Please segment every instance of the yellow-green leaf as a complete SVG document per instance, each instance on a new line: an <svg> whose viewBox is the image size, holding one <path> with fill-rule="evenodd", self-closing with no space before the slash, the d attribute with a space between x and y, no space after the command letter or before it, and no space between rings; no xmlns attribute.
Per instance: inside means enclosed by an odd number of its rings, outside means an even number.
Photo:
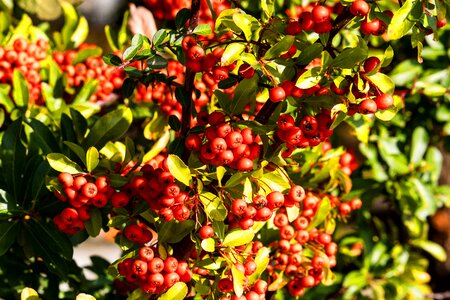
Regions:
<svg viewBox="0 0 450 300"><path fill-rule="evenodd" d="M171 174L179 181L186 185L187 186L189 186L192 176L189 167L177 156L173 154L170 154L167 159L167 164Z"/></svg>
<svg viewBox="0 0 450 300"><path fill-rule="evenodd" d="M186 296L188 292L188 288L186 284L183 282L177 282L165 293L160 296L162 297L159 297L159 300L183 300Z"/></svg>

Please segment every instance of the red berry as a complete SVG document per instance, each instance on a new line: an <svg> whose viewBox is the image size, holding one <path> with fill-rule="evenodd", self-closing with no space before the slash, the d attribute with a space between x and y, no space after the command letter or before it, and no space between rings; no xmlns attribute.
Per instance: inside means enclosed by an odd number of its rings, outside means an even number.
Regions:
<svg viewBox="0 0 450 300"><path fill-rule="evenodd" d="M75 178L73 184L74 188L78 191L87 183L87 179L83 176L79 176Z"/></svg>
<svg viewBox="0 0 450 300"><path fill-rule="evenodd" d="M66 224L73 224L77 219L78 221L78 212L76 209L72 208L66 208L61 212L60 217L61 215L61 220Z"/></svg>
<svg viewBox="0 0 450 300"><path fill-rule="evenodd" d="M191 47L186 51L186 58L191 61L198 62L199 62L205 57L205 53L203 48L201 46L195 45Z"/></svg>
<svg viewBox="0 0 450 300"><path fill-rule="evenodd" d="M239 68L238 72L243 78L248 79L252 78L254 75L255 71L253 67L246 63L243 63Z"/></svg>
<svg viewBox="0 0 450 300"><path fill-rule="evenodd" d="M326 6L318 5L314 7L312 11L312 18L316 24L317 23L325 22L330 20L330 13L329 9Z"/></svg>
<svg viewBox="0 0 450 300"><path fill-rule="evenodd" d="M62 185L63 183L64 187L69 187L73 185L74 180L72 174L71 174L67 172L63 172L58 175L58 180Z"/></svg>
<svg viewBox="0 0 450 300"><path fill-rule="evenodd" d="M365 16L369 13L370 9L370 7L368 3L366 1L362 0L357 0L353 2L350 7L350 12L355 16Z"/></svg>
<svg viewBox="0 0 450 300"><path fill-rule="evenodd" d="M359 113L364 114L368 114L375 113L377 110L377 105L375 101L371 99L366 99L359 103L358 105L358 109Z"/></svg>
<svg viewBox="0 0 450 300"><path fill-rule="evenodd" d="M373 57L369 57L364 61L363 68L365 73L368 73L376 69L380 64L380 60L378 57L372 56Z"/></svg>
<svg viewBox="0 0 450 300"><path fill-rule="evenodd" d="M213 228L209 225L205 225L201 227L199 231L199 235L201 239L206 239L214 236L214 232Z"/></svg>
<svg viewBox="0 0 450 300"><path fill-rule="evenodd" d="M284 196L281 192L275 191L273 191L266 196L267 202L267 207L273 210L278 208L282 206L284 202Z"/></svg>
<svg viewBox="0 0 450 300"><path fill-rule="evenodd" d="M88 198L92 198L96 196L98 192L97 186L93 183L89 182L85 184L84 184L82 188L82 194Z"/></svg>
<svg viewBox="0 0 450 300"><path fill-rule="evenodd" d="M186 51L192 47L196 45L197 45L197 43L194 37L189 35L187 36L185 36L182 41L182 48Z"/></svg>
<svg viewBox="0 0 450 300"><path fill-rule="evenodd" d="M389 108L393 105L394 101L393 97L389 94L381 94L375 98L375 102L377 107L377 109L384 110Z"/></svg>
<svg viewBox="0 0 450 300"><path fill-rule="evenodd" d="M240 157L236 164L238 170L243 172L248 171L254 170L253 169L253 161L248 158L244 157Z"/></svg>
<svg viewBox="0 0 450 300"><path fill-rule="evenodd" d="M111 198L111 203L113 207L121 208L122 207L126 206L129 202L130 199L128 195L124 192L120 191L113 194Z"/></svg>
<svg viewBox="0 0 450 300"><path fill-rule="evenodd" d="M146 246L139 249L139 255L140 259L144 261L149 262L154 258L154 252L152 248L148 246Z"/></svg>
<svg viewBox="0 0 450 300"><path fill-rule="evenodd" d="M269 99L273 102L279 102L285 99L286 98L286 94L284 89L280 86L276 86L278 87L273 87L269 92Z"/></svg>

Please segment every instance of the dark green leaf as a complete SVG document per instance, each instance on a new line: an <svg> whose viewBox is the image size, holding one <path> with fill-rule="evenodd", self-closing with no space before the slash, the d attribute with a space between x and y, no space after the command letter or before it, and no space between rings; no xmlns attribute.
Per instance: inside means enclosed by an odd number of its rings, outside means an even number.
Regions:
<svg viewBox="0 0 450 300"><path fill-rule="evenodd" d="M177 137L169 144L168 149L168 153L173 154L181 157L184 151L184 141L181 137Z"/></svg>
<svg viewBox="0 0 450 300"><path fill-rule="evenodd" d="M70 108L70 114L73 121L74 129L78 139L80 139L84 138L84 136L87 130L88 126L86 118L78 111L72 108Z"/></svg>
<svg viewBox="0 0 450 300"><path fill-rule="evenodd" d="M244 79L239 83L234 92L234 97L230 104L230 112L233 114L240 114L243 110L246 105L256 100L256 96L258 84L258 76L254 76L249 79Z"/></svg>
<svg viewBox="0 0 450 300"><path fill-rule="evenodd" d="M324 221L327 217L329 213L331 208L330 201L328 197L324 197L320 202L319 207L313 219L310 223L307 230L317 227L319 225L324 222Z"/></svg>
<svg viewBox="0 0 450 300"><path fill-rule="evenodd" d="M347 48L345 49L332 61L330 66L333 67L348 69L352 68L357 64L362 61L366 59L368 54L368 48L357 47L355 48Z"/></svg>
<svg viewBox="0 0 450 300"><path fill-rule="evenodd" d="M34 200L35 199L39 199L42 193L46 192L46 177L48 174L50 170L50 166L47 161L42 161L34 171L32 176L31 187L31 194Z"/></svg>
<svg viewBox="0 0 450 300"><path fill-rule="evenodd" d="M190 17L190 10L186 8L182 8L184 9L179 10L176 16L175 20L176 28L179 29L183 27L189 19Z"/></svg>
<svg viewBox="0 0 450 300"><path fill-rule="evenodd" d="M136 86L136 84L134 80L130 78L126 78L123 83L122 87L122 91L125 98L129 98L133 93Z"/></svg>
<svg viewBox="0 0 450 300"><path fill-rule="evenodd" d="M278 42L269 49L265 54L263 58L263 59L267 60L271 60L277 58L278 58L284 53L288 51L294 42L295 41L295 37L290 35L286 35L288 36L285 36Z"/></svg>
<svg viewBox="0 0 450 300"><path fill-rule="evenodd" d="M168 60L158 55L156 55L148 59L147 64L147 66L151 69L162 69L167 67L168 65Z"/></svg>
<svg viewBox="0 0 450 300"><path fill-rule="evenodd" d="M64 140L64 144L68 146L71 151L82 161L85 166L86 164L86 154L83 148L77 144L71 142L65 141Z"/></svg>
<svg viewBox="0 0 450 300"><path fill-rule="evenodd" d="M219 104L223 111L227 113L231 113L230 110L231 100L228 94L227 94L217 89L213 91L215 97L216 97Z"/></svg>
<svg viewBox="0 0 450 300"><path fill-rule="evenodd" d="M129 60L133 58L136 54L142 47L144 42L145 41L143 40L147 38L141 34L135 34L132 39L131 44L131 46L124 51L123 55L123 59L125 60Z"/></svg>
<svg viewBox="0 0 450 300"><path fill-rule="evenodd" d="M308 64L315 58L321 57L321 54L323 50L323 46L319 43L315 43L308 46L304 49L302 50L300 55L297 59L297 63L301 65L306 65Z"/></svg>
<svg viewBox="0 0 450 300"><path fill-rule="evenodd" d="M172 114L169 118L168 122L171 129L175 131L179 131L181 127L181 123L177 116L173 115Z"/></svg>
<svg viewBox="0 0 450 300"><path fill-rule="evenodd" d="M190 97L184 87L177 87L175 90L175 95L176 99L183 107L187 107L189 103L189 101L191 101Z"/></svg>
<svg viewBox="0 0 450 300"><path fill-rule="evenodd" d="M4 255L9 249L17 238L18 232L20 227L18 222L0 221L0 256Z"/></svg>
<svg viewBox="0 0 450 300"><path fill-rule="evenodd" d="M166 29L159 29L154 35L152 39L152 42L155 47L157 47L161 45L164 41L168 35L166 31Z"/></svg>
<svg viewBox="0 0 450 300"><path fill-rule="evenodd" d="M6 184L8 193L15 199L18 199L23 191L22 182L22 176L25 166L25 160L26 150L21 141L21 137L23 128L21 119L18 119L9 125L3 135L0 150L0 156L2 164L2 175L3 179Z"/></svg>
<svg viewBox="0 0 450 300"><path fill-rule="evenodd" d="M122 65L122 61L117 55L110 53L103 56L103 60L107 65L114 66L118 66Z"/></svg>
<svg viewBox="0 0 450 300"><path fill-rule="evenodd" d="M133 118L132 113L130 108L120 108L110 112L106 114L96 121L83 143L83 146L86 148L93 146L100 150L108 141L113 141L121 137L128 129L131 124Z"/></svg>
<svg viewBox="0 0 450 300"><path fill-rule="evenodd" d="M94 237L98 236L102 227L102 217L101 213L99 209L95 207L91 207L91 218L84 222L86 230L89 235L89 236Z"/></svg>
<svg viewBox="0 0 450 300"><path fill-rule="evenodd" d="M218 87L221 89L227 89L233 87L238 81L237 79L233 77L230 77L226 79L221 81L218 83Z"/></svg>
<svg viewBox="0 0 450 300"><path fill-rule="evenodd" d="M158 231L158 240L160 244L165 242L170 243L175 243L179 242L192 231L195 225L195 221L189 218L188 220L180 222L174 220L169 222L164 222L161 226Z"/></svg>
<svg viewBox="0 0 450 300"><path fill-rule="evenodd" d="M30 125L33 130L30 134L30 139L39 144L40 147L44 155L45 155L51 152L59 152L60 148L57 141L55 137L48 127L36 119L31 119L27 122L29 126Z"/></svg>

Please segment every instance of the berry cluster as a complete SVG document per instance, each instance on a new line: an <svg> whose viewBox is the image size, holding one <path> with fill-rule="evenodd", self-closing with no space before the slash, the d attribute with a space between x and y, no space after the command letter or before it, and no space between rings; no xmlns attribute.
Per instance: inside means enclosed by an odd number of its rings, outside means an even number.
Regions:
<svg viewBox="0 0 450 300"><path fill-rule="evenodd" d="M144 246L138 250L138 256L134 258L127 258L119 263L118 268L119 274L124 277L125 281L130 285L129 289L133 290L138 287L148 294L161 294L178 282L188 282L191 280L193 273L189 268L187 261L183 260L177 260L174 256L169 256L164 259L161 257L156 256L155 249L149 246Z"/></svg>
<svg viewBox="0 0 450 300"><path fill-rule="evenodd" d="M216 166L227 166L242 171L248 171L252 170L254 165L253 160L258 159L261 149L259 142L259 137L254 135L250 128L238 129L240 128L233 128L230 124L226 122L226 117L222 112L215 111L208 115L207 122L209 125L202 134L192 133L187 136L185 143L186 148L192 151L197 152L201 161L206 164L210 164ZM199 125L205 125L200 122Z"/></svg>
<svg viewBox="0 0 450 300"><path fill-rule="evenodd" d="M187 192L182 191L179 185L175 183L175 179L168 169L166 162L166 159L161 163L161 167L155 168L149 164L145 165L141 168L142 175L133 175L129 183L128 183L121 188L130 195L135 196L138 200L142 200L148 203L150 208L158 213L163 220L168 222L174 219L181 221L187 220L190 216L193 202Z"/></svg>
<svg viewBox="0 0 450 300"><path fill-rule="evenodd" d="M285 157L289 157L296 148L304 148L310 146L316 146L325 141L330 137L333 132L330 128L332 121L329 111L325 110L315 116L307 116L297 121L289 114L281 114L277 121L278 128L276 131L276 136L282 141L286 143L287 149L281 154Z"/></svg>
<svg viewBox="0 0 450 300"><path fill-rule="evenodd" d="M89 79L93 79L98 80L98 85L96 90L89 100L91 102L99 102L106 101L111 94L115 91L119 91L122 86L125 74L123 70L108 65L104 63L101 56L96 57L92 56L88 57L84 62L73 63L79 52L85 49L95 47L94 45L82 44L77 49L73 49L63 52L54 51L53 56L54 59L66 76L67 84L69 87L78 88L82 87Z"/></svg>
<svg viewBox="0 0 450 300"><path fill-rule="evenodd" d="M46 40L40 39L35 42L29 42L24 38L18 38L12 42L12 47L0 47L0 83L4 83L11 84L14 70L19 70L24 76L28 85L30 103L42 105L44 101L41 92L41 77L39 73L41 66L40 62L47 57L47 52L48 44Z"/></svg>

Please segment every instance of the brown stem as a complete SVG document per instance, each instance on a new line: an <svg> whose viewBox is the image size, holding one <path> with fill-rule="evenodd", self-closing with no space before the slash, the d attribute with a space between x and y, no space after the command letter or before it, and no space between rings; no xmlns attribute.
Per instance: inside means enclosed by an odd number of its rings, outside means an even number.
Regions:
<svg viewBox="0 0 450 300"><path fill-rule="evenodd" d="M182 107L182 115L180 135L183 140L186 137L191 126L191 117L193 106L193 97L195 73L187 67L186 72L184 87L186 92L189 97L189 101L186 105ZM192 32L198 24L199 20L200 6L200 0L192 0L191 5L191 13L189 22L188 33L192 33ZM189 154L186 150L183 159L186 162L189 156Z"/></svg>
<svg viewBox="0 0 450 300"><path fill-rule="evenodd" d="M280 102L273 102L269 100L265 102L265 103L262 107L258 113L255 118L255 122L256 121L262 124L266 124L270 117L277 107Z"/></svg>
<svg viewBox="0 0 450 300"><path fill-rule="evenodd" d="M354 16L350 11L348 7L347 6L343 12L343 13L339 14L336 19L335 19L333 24L332 29L329 34L329 38L326 47L325 45L325 49L334 59L336 55L333 50L332 43L334 36L354 18Z"/></svg>

